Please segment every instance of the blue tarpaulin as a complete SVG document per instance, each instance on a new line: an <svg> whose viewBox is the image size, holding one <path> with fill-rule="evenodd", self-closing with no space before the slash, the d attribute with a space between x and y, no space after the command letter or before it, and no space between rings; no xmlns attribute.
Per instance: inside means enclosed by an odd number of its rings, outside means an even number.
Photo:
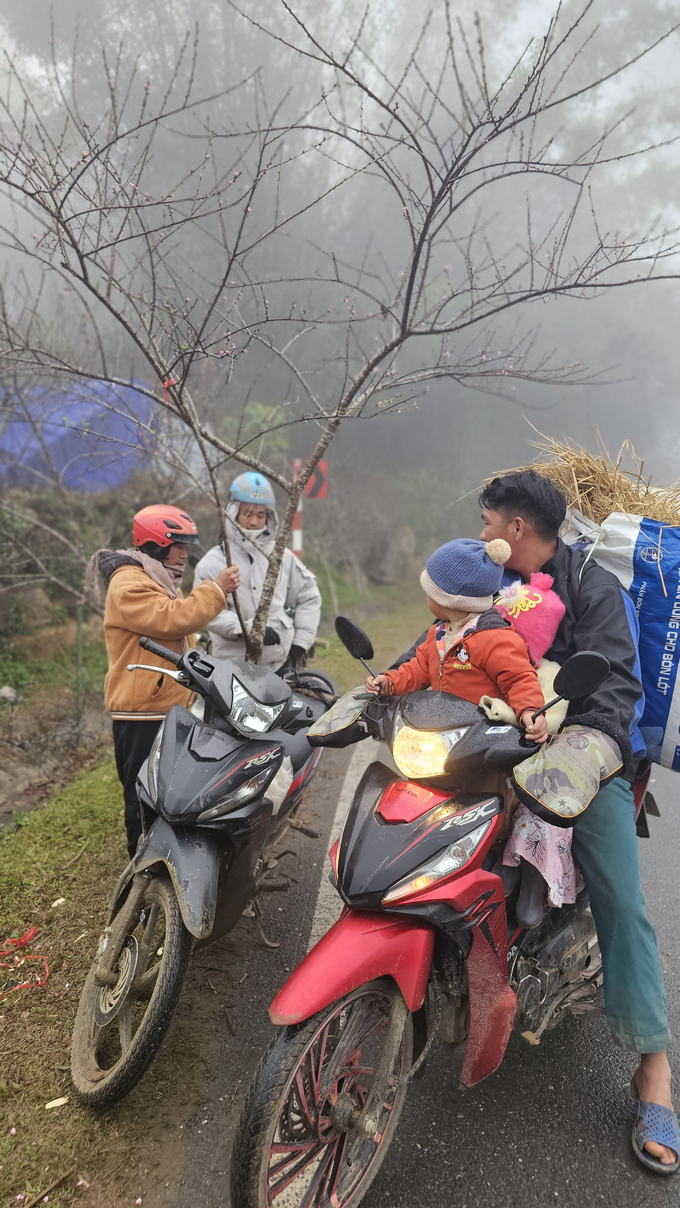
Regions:
<svg viewBox="0 0 680 1208"><path fill-rule="evenodd" d="M72 490L94 493L120 486L134 473L149 463L153 449L153 436L137 428L136 417L144 424L150 424L154 407L150 400L133 387L115 387L107 383L88 380L75 386L39 386L25 389L13 397L5 394L0 403L0 480L4 485L25 488L44 486L58 481Z"/></svg>

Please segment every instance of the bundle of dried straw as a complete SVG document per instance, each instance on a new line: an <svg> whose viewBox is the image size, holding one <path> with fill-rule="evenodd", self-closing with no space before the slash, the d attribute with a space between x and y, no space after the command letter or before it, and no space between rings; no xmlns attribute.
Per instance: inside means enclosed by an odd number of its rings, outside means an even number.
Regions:
<svg viewBox="0 0 680 1208"><path fill-rule="evenodd" d="M650 479L643 478L644 462L636 453L629 441L625 441L615 460L608 452L596 432L600 455L595 455L583 448L546 437L532 445L542 454L531 466L518 467L522 469L535 469L543 472L565 492L570 505L578 509L584 517L600 524L614 511L648 518L670 526L680 526L680 484L667 489L653 486Z"/></svg>

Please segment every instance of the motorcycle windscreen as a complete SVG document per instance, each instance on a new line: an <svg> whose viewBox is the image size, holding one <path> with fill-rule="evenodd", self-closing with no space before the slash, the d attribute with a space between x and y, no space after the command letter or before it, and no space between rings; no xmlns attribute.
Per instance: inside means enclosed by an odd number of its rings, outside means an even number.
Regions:
<svg viewBox="0 0 680 1208"><path fill-rule="evenodd" d="M343 696L327 711L313 723L307 732L307 738L322 738L339 732L346 729L357 721L367 703L365 699L357 699L357 694L365 693L364 685L359 685Z"/></svg>

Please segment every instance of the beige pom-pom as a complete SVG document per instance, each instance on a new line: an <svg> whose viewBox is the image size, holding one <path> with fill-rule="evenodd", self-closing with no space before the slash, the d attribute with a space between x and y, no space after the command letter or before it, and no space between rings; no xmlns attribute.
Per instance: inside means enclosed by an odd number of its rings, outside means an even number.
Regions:
<svg viewBox="0 0 680 1208"><path fill-rule="evenodd" d="M501 565L507 562L511 555L511 548L508 542L503 539L495 539L485 544L485 549L492 562L497 565Z"/></svg>

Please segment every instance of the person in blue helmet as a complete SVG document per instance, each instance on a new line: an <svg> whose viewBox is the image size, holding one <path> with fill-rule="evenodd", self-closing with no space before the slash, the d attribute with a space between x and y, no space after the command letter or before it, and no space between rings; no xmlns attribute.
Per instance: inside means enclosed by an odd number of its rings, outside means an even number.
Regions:
<svg viewBox="0 0 680 1208"><path fill-rule="evenodd" d="M272 486L261 473L249 471L238 476L232 484L226 514L232 560L239 569L241 578L238 596L245 623L251 624L258 606L268 566L267 556L274 546L279 525ZM309 648L313 645L319 623L321 598L315 577L290 550L285 549L267 623L261 662L275 670L303 668ZM225 608L208 625L212 643L212 653L217 657L244 658L245 645L232 600L229 596ZM194 586L213 578L227 565L222 545L218 544L209 550L196 566Z"/></svg>

